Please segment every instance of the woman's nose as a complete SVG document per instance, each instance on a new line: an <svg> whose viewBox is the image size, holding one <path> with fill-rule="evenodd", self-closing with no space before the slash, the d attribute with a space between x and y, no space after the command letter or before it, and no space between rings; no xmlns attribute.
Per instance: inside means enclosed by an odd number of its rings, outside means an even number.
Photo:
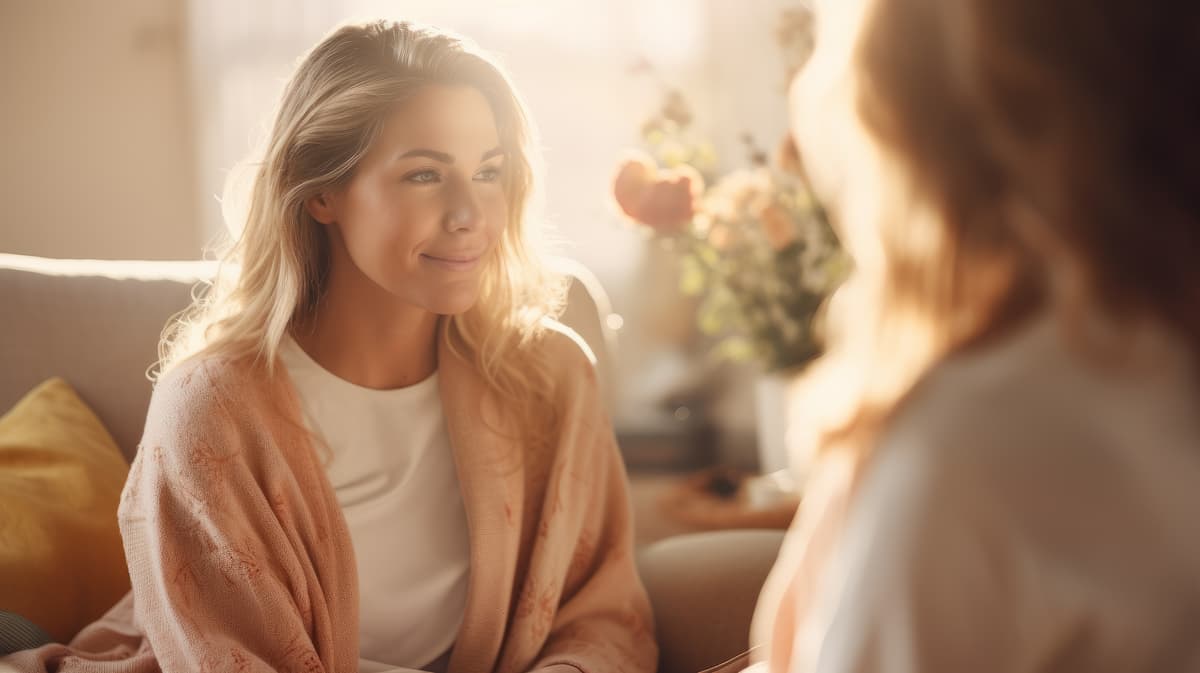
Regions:
<svg viewBox="0 0 1200 673"><path fill-rule="evenodd" d="M453 233L460 232L469 232L479 227L482 217L482 210L473 195L469 181L466 185L457 185L448 198L446 212L444 216L444 226L447 232Z"/></svg>
<svg viewBox="0 0 1200 673"><path fill-rule="evenodd" d="M478 228L481 218L480 209L470 202L464 202L452 206L446 212L444 226L448 233L470 232Z"/></svg>

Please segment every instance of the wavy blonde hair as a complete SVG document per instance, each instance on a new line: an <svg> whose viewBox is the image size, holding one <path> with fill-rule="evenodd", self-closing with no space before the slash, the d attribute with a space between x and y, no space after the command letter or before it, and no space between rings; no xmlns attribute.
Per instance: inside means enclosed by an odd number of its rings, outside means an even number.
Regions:
<svg viewBox="0 0 1200 673"><path fill-rule="evenodd" d="M566 284L543 264L541 227L535 225L539 169L533 133L524 106L503 70L469 41L435 29L402 22L381 21L338 28L308 52L287 85L259 161L246 164L253 169L242 211L227 206L226 220L241 233L221 257L217 277L183 314L169 324L160 343L160 375L188 357L211 356L250 360L272 372L280 346L289 329L313 310L324 291L330 260L328 235L306 210L305 201L316 194L344 186L380 132L389 111L399 102L431 84L467 85L480 90L490 102L502 145L508 152L504 182L510 212L494 261L485 271L478 302L467 312L443 320L441 334L453 350L472 362L501 399L531 404L551 390L551 375L531 345L562 308ZM233 179L226 191L227 205L239 203L238 183Z"/></svg>
<svg viewBox="0 0 1200 673"><path fill-rule="evenodd" d="M1177 2L1169 13L1155 3L1094 3L1033 0L863 0L844 4L819 20L843 23L832 39L845 41L844 59L809 64L829 71L804 75L840 82L861 161L848 169L862 182L836 196L847 243L859 263L854 277L830 304L830 352L801 386L798 406L811 405L817 418L799 444L820 453L843 450L856 460L867 457L880 432L933 368L949 357L999 338L1048 306L1053 292L1057 309L1081 314L1093 306L1117 318L1151 318L1173 329L1200 353L1200 158L1200 33L1200 8Z"/></svg>

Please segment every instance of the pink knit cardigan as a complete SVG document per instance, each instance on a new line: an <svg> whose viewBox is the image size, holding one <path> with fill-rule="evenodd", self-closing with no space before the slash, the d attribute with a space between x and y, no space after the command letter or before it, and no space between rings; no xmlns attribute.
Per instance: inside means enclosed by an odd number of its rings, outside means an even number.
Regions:
<svg viewBox="0 0 1200 673"><path fill-rule="evenodd" d="M160 381L153 396L144 437L123 494L119 518L133 590L101 620L86 628L67 646L55 644L0 659L0 670L116 673L157 671L355 673L358 666L358 580L349 532L318 453L301 423L294 388L282 372L269 379L262 370L240 363L210 359L181 364ZM438 352L443 403L469 524L471 567L465 616L449 661L449 673L521 673L553 663L569 664L584 673L649 673L655 669L657 655L648 600L636 574L626 476L599 396L592 364L565 329L547 335L540 348L557 374L558 436L546 447L534 450L522 441L474 368L443 345Z"/></svg>

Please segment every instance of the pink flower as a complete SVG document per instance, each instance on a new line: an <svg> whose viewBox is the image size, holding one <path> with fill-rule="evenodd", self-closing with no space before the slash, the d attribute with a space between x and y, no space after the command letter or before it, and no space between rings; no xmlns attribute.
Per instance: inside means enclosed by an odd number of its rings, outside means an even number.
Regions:
<svg viewBox="0 0 1200 673"><path fill-rule="evenodd" d="M652 158L639 152L622 162L613 183L613 196L620 210L629 218L664 234L678 233L686 229L696 213L696 205L704 187L703 180L697 171L686 165L667 170L660 170Z"/></svg>

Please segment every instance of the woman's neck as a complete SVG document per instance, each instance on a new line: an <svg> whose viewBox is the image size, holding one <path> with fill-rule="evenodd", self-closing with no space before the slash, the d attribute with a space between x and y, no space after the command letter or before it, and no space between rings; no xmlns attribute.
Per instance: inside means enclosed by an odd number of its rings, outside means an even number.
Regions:
<svg viewBox="0 0 1200 673"><path fill-rule="evenodd" d="M293 331L293 336L302 349L325 369L342 379L363 387L382 390L399 388L416 384L434 374L437 368L436 340L439 317L426 309L403 303L365 276L351 263L342 264L334 263L331 267L325 292L313 314L300 321Z"/></svg>

